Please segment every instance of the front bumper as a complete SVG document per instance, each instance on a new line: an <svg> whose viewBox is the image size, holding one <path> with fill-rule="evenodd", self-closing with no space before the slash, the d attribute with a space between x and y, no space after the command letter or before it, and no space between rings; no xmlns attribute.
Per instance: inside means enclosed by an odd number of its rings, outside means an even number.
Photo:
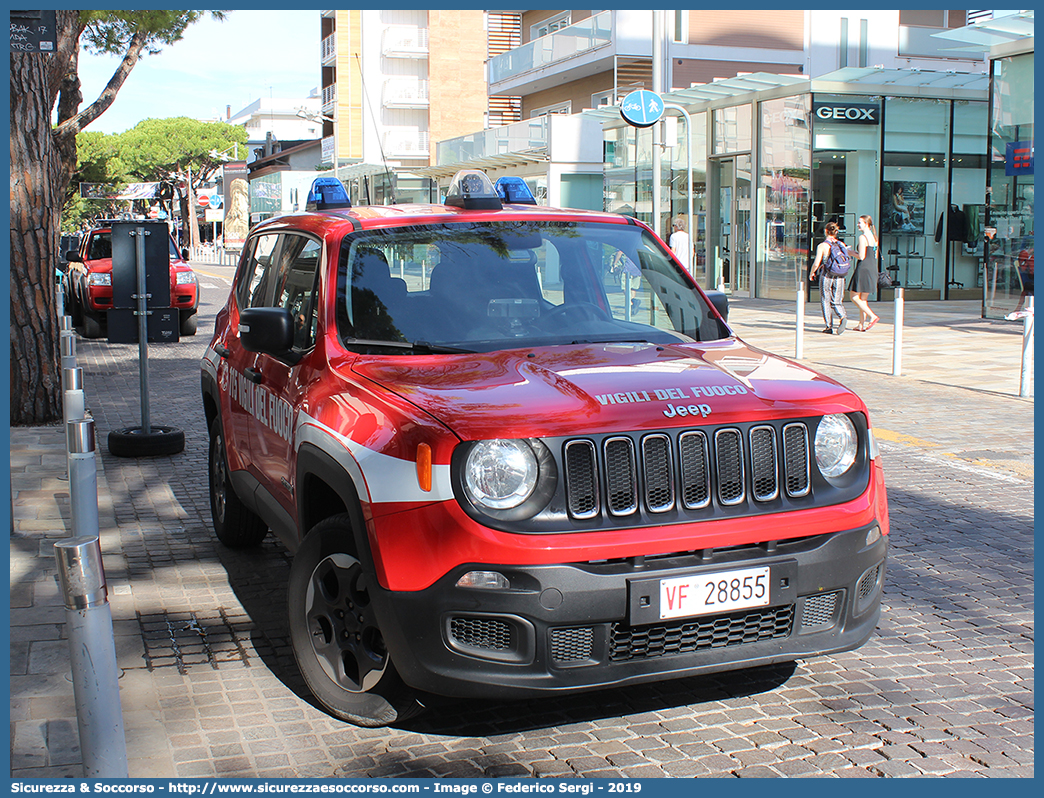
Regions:
<svg viewBox="0 0 1044 798"><path fill-rule="evenodd" d="M475 570L498 571L510 579L510 590L481 590L455 587L460 576L473 568L459 567L428 589L415 592L396 592L377 587L370 590L389 651L403 679L414 688L445 696L508 698L640 683L781 662L857 648L870 637L878 621L888 542L885 534L871 540L874 524L848 531L731 550L698 552L665 557L547 566L475 566ZM772 568L769 606L709 616L659 620L659 579L764 566Z"/></svg>

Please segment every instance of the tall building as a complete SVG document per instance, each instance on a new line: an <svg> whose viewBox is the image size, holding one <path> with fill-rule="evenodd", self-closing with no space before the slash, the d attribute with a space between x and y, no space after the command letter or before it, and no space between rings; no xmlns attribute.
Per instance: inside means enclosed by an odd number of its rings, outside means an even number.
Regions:
<svg viewBox="0 0 1044 798"><path fill-rule="evenodd" d="M430 181L412 171L432 164L433 142L486 126L489 109L485 76L487 45L485 14L482 10L369 10L330 10L321 12L322 129L324 161L337 164L338 176L348 185L353 201L379 204L394 201L429 201ZM498 107L512 105L498 100Z"/></svg>

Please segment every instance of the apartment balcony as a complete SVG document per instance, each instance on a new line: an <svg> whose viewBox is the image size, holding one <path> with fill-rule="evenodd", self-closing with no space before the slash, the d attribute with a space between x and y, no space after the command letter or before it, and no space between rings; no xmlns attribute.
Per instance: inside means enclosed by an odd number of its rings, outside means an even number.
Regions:
<svg viewBox="0 0 1044 798"><path fill-rule="evenodd" d="M942 38L937 38L935 34L946 33L949 29L899 25L898 53L899 57L916 58L938 58L966 60L969 56L965 53L954 51L952 42Z"/></svg>
<svg viewBox="0 0 1044 798"><path fill-rule="evenodd" d="M429 134L426 130L422 132L406 131L389 131L384 134L383 145L385 155L394 158L426 158L429 154Z"/></svg>
<svg viewBox="0 0 1044 798"><path fill-rule="evenodd" d="M321 110L323 114L330 115L334 115L336 111L337 99L337 89L336 85L323 87L322 92L322 106Z"/></svg>
<svg viewBox="0 0 1044 798"><path fill-rule="evenodd" d="M437 143L437 164L441 166L466 162L502 155L530 152L545 152L548 145L549 117L545 115L443 141Z"/></svg>
<svg viewBox="0 0 1044 798"><path fill-rule="evenodd" d="M335 63L337 54L336 45L336 34L332 34L321 40L321 66L329 66Z"/></svg>
<svg viewBox="0 0 1044 798"><path fill-rule="evenodd" d="M491 58L488 63L488 81L490 95L526 95L568 82L613 70L614 56L651 57L652 12L644 10L606 10L550 34Z"/></svg>
<svg viewBox="0 0 1044 798"><path fill-rule="evenodd" d="M425 108L429 106L429 81L410 78L391 78L384 82L382 93L382 103L384 107L410 109Z"/></svg>
<svg viewBox="0 0 1044 798"><path fill-rule="evenodd" d="M382 36L382 53L385 57L398 58L427 58L429 47L429 29L416 26L392 26L385 29Z"/></svg>

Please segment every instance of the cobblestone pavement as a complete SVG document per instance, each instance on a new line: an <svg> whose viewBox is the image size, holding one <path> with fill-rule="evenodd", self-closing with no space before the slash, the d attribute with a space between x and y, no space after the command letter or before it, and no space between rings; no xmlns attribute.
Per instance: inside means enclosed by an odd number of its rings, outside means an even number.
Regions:
<svg viewBox="0 0 1044 798"><path fill-rule="evenodd" d="M151 421L176 425L186 432L186 449L178 456L135 459L112 458L104 445L108 430L140 424L136 346L77 340L88 404L97 422L101 535L115 628L131 777L416 777L951 776L1026 777L1033 776L1033 404L991 384L957 386L964 366L939 358L932 381L890 376L856 350L875 346L870 334L841 337L859 365L846 363L840 347L808 357L817 367L857 389L869 404L885 460L893 531L880 630L858 651L766 668L524 703L435 700L428 713L397 728L367 731L337 722L317 709L297 674L288 642L283 591L290 558L272 539L254 551L233 552L218 546L211 533L206 475L207 436L200 407L198 362L227 289L227 270L200 264L204 287L199 334L176 344L149 349ZM67 534L69 506L61 431L53 427L12 430L11 647L11 752L14 777L81 776L82 769L52 544ZM741 335L784 354L794 353L781 307L749 301L735 303L733 322ZM1011 332L966 332L982 360L1009 356Z"/></svg>

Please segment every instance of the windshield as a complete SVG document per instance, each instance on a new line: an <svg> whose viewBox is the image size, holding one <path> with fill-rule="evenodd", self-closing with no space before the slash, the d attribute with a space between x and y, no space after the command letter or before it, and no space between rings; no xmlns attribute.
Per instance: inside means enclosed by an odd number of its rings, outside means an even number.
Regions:
<svg viewBox="0 0 1044 798"><path fill-rule="evenodd" d="M108 230L94 233L89 244L88 249L87 259L92 260L112 258L112 233ZM176 260L181 258L173 239L168 237L168 247L169 255L171 260Z"/></svg>
<svg viewBox="0 0 1044 798"><path fill-rule="evenodd" d="M508 348L608 341L666 343L715 340L730 334L704 298L652 234L634 225L544 220L514 222L492 222L413 226L365 231L347 236L341 249L338 288L338 329L347 346L371 348L380 343L410 351L491 351Z"/></svg>

